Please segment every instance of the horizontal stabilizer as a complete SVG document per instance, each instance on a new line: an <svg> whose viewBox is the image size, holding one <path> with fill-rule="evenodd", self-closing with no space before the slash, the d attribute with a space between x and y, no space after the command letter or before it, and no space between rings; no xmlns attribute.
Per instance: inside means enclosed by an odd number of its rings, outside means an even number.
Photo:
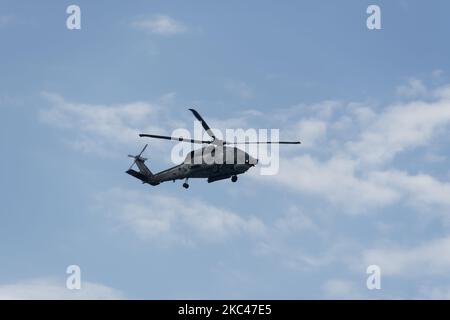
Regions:
<svg viewBox="0 0 450 320"><path fill-rule="evenodd" d="M130 175L131 175L136 178L144 182L148 182L148 177L145 175L132 169L130 169L125 172Z"/></svg>

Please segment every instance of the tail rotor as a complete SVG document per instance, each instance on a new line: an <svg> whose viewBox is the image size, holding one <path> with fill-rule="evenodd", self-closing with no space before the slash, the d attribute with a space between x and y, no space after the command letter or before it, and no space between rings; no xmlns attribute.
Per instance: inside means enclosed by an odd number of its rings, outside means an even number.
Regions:
<svg viewBox="0 0 450 320"><path fill-rule="evenodd" d="M135 165L137 160L144 162L148 159L146 158L141 157L141 156L145 150L147 148L148 144L146 144L139 154L134 156L132 155L128 155L128 157L133 158L135 159L131 165L128 170L132 170L130 169Z"/></svg>

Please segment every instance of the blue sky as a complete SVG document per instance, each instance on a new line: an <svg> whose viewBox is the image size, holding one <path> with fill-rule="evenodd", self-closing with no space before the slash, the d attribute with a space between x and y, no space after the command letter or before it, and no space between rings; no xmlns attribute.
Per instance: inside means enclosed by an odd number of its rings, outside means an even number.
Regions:
<svg viewBox="0 0 450 320"><path fill-rule="evenodd" d="M179 1L134 1L132 5L117 1L40 1L0 1L0 86L1 146L0 297L80 298L450 298L449 222L450 198L449 165L450 83L448 2L394 1L287 1L282 4L266 1L187 2ZM261 176L255 168L234 183L193 180L188 191L179 182L150 187L123 173L131 163L126 154L138 152L145 142L135 134L142 131L169 135L175 128L193 129L193 118L186 108L194 106L214 128L279 128L281 138L299 138L303 145L281 147L280 172L274 176ZM171 142L151 141L146 153L153 172L170 166ZM78 264L82 272L82 288L78 293L65 289L66 266ZM381 7L382 29L370 31L366 28L366 8L371 3ZM381 266L382 290L366 289L366 267L372 264ZM75 3L81 7L81 30L66 29L66 6Z"/></svg>

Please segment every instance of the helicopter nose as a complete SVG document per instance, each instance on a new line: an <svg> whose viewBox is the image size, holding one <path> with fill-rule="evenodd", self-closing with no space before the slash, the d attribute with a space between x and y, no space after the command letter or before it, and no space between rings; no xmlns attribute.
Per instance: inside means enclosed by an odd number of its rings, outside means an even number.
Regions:
<svg viewBox="0 0 450 320"><path fill-rule="evenodd" d="M256 158L252 158L252 161L250 163L252 167L257 165L259 160Z"/></svg>

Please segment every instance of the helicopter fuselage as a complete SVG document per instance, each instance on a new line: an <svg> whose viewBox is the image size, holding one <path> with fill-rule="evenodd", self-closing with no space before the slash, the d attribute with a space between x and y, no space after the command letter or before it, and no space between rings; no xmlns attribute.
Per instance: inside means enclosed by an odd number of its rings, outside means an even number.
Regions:
<svg viewBox="0 0 450 320"><path fill-rule="evenodd" d="M252 157L247 153L235 147L215 146L208 146L203 148L192 151L185 159L183 163L157 173L152 176L149 183L152 184L158 184L162 182L181 179L198 178L207 178L209 182L225 179L244 173L252 167L257 164L258 160Z"/></svg>
<svg viewBox="0 0 450 320"><path fill-rule="evenodd" d="M300 141L250 141L246 139L245 141L225 141L216 138L214 132L196 110L189 109L200 123L212 140L203 140L180 137L142 133L138 136L145 137L175 141L194 144L207 145L191 152L186 157L183 163L157 173L153 174L145 164L146 159L141 156L145 150L148 144L145 145L141 152L137 155L127 155L135 160L126 172L126 173L142 181L151 185L157 185L162 182L181 179L187 179L183 184L183 188L189 188L187 181L190 178L207 178L208 183L229 178L231 178L232 183L237 181L237 175L244 173L254 166L258 163L258 159L254 158L239 148L229 146L235 144L253 145L262 144L300 144ZM139 171L132 169L135 164L139 167Z"/></svg>

